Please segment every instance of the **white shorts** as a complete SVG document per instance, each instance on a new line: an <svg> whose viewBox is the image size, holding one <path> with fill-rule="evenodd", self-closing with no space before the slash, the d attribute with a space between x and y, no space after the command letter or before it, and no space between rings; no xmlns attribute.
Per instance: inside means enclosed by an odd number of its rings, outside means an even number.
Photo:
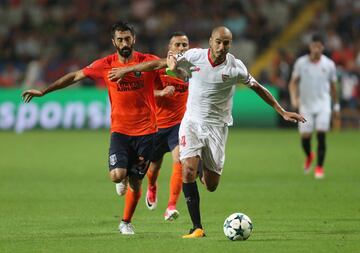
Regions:
<svg viewBox="0 0 360 253"><path fill-rule="evenodd" d="M306 123L299 123L298 127L300 133L312 133L314 129L317 131L321 131L326 132L330 129L331 113L331 111L325 110L327 111L323 111L316 113L311 113L304 111L300 111L300 114L306 119Z"/></svg>
<svg viewBox="0 0 360 253"><path fill-rule="evenodd" d="M180 159L182 161L186 158L199 156L203 163L204 167L220 175L221 175L225 160L225 146L228 134L228 127L226 126L219 127L206 124L201 124L193 122L192 121L183 119L180 126L179 133Z"/></svg>

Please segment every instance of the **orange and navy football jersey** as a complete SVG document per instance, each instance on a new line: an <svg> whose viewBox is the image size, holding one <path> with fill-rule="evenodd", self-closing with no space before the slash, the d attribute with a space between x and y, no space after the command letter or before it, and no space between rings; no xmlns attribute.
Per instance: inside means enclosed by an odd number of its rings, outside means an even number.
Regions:
<svg viewBox="0 0 360 253"><path fill-rule="evenodd" d="M178 78L172 76L166 75L165 70L160 70L160 74L161 82L156 84L155 89L160 90L164 89L167 86L175 86L175 92L173 96L156 97L156 111L157 123L159 128L168 128L180 123L183 117L185 112L187 99L188 95L188 83Z"/></svg>
<svg viewBox="0 0 360 253"><path fill-rule="evenodd" d="M133 72L126 74L119 84L108 79L108 73L112 68L121 67L125 67L137 64L142 62L159 59L158 57L148 54L144 54L134 51L132 59L127 63L119 63L118 54L116 53L95 61L91 64L82 70L85 75L92 79L103 79L106 84L108 91L111 107L111 132L116 132L132 136L140 136L157 132L156 109L154 94L154 84L160 80L158 71L146 72Z"/></svg>

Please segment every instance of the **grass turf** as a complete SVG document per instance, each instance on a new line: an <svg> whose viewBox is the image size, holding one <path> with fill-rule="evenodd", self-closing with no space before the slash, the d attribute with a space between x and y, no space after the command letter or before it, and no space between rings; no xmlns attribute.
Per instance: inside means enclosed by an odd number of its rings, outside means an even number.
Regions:
<svg viewBox="0 0 360 253"><path fill-rule="evenodd" d="M173 223L163 221L163 213L166 207L171 161L167 154L159 179L159 203L156 210L148 211L145 206L143 193L133 220L136 231L136 236L123 236L118 233L117 226L123 210L123 199L116 195L114 185L110 182L107 172L107 154L109 135L107 131L33 131L17 135L11 132L0 132L0 252L208 252L360 252L360 132L353 131L328 134L328 151L326 159L326 176L324 180L315 180L312 175L303 175L302 167L303 157L297 132L292 130L239 130L231 129L228 139L225 168L218 190L213 193L206 192L200 183L202 219L208 237L194 240L185 240L180 237L191 227L182 194L178 206L181 217ZM238 211L246 213L254 222L254 230L248 241L232 242L225 238L222 231L223 220L230 214Z"/></svg>

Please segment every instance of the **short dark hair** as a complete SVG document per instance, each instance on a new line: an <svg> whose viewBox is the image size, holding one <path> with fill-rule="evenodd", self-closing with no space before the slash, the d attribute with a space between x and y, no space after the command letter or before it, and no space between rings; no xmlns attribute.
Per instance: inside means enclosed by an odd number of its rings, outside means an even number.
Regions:
<svg viewBox="0 0 360 253"><path fill-rule="evenodd" d="M185 32L181 31L178 31L174 32L171 34L169 39L172 39L173 37L182 36L187 36Z"/></svg>
<svg viewBox="0 0 360 253"><path fill-rule="evenodd" d="M111 30L111 37L114 38L115 32L118 31L130 31L131 35L133 36L135 35L135 31L132 25L131 26L128 22L122 21L118 21L118 22L112 25Z"/></svg>
<svg viewBox="0 0 360 253"><path fill-rule="evenodd" d="M323 44L324 44L324 40L322 36L318 33L316 33L312 35L311 42L319 42Z"/></svg>

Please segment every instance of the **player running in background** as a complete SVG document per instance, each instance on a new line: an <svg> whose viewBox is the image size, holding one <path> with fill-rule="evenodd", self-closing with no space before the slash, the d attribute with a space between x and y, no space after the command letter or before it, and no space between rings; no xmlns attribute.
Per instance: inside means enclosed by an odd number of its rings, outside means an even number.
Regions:
<svg viewBox="0 0 360 253"><path fill-rule="evenodd" d="M278 103L268 90L258 83L248 72L244 64L229 53L232 40L232 33L225 27L218 27L213 30L209 41L210 49L190 49L177 59L170 53L167 58L141 64L143 72L164 67L166 60L170 70L182 74L186 70L189 81L189 92L185 114L179 129L180 159L182 163L183 183L183 190L189 213L194 227L182 238L196 238L205 236L201 221L200 210L200 197L196 181L200 160L202 163L202 181L208 190L212 192L217 188L225 161L225 145L227 137L228 128L233 122L231 113L232 109L232 100L235 90L235 84L243 83L252 89L267 103L271 106L286 120L294 122L305 122L304 118L299 114L285 111Z"/></svg>
<svg viewBox="0 0 360 253"><path fill-rule="evenodd" d="M111 33L112 42L116 50L115 53L95 61L88 66L80 70L73 72L67 74L56 81L42 91L34 90L28 90L23 93L23 98L26 103L30 102L33 97L40 97L50 92L67 87L87 77L93 79L103 79L107 86L111 107L111 135L109 153L109 174L113 182L118 183L129 177L129 183L130 189L126 193L123 217L119 225L119 231L123 234L134 234L134 229L131 223L131 220L141 194L141 182L147 171L154 148L155 133L157 132L154 92L154 83L160 80L157 72L148 72L144 73L138 72L130 73L118 83L110 81L107 73L113 68L134 65L141 62L158 59L156 56L141 53L133 50L136 38L133 27L125 22L118 22L112 26Z"/></svg>
<svg viewBox="0 0 360 253"><path fill-rule="evenodd" d="M147 207L151 210L155 209L157 204L157 185L156 183L165 153L171 151L173 163L170 181L170 191L167 209L164 214L164 219L170 221L176 219L179 215L176 206L181 191L182 183L182 167L179 158L178 130L185 111L188 92L188 83L176 77L167 75L164 68L159 72L161 79L161 86L155 86L155 97L157 109L157 122L159 130L156 134L155 140L156 146L153 159L147 172L148 180L148 187L145 200ZM181 32L176 32L171 35L168 47L170 52L179 53L183 53L189 49L189 40L185 33ZM120 77L118 73L122 76L126 70L122 68L120 69L115 69L109 72L109 77L115 81ZM138 64L132 67L131 72L136 71L142 71ZM125 189L121 182L117 189Z"/></svg>
<svg viewBox="0 0 360 253"><path fill-rule="evenodd" d="M315 169L315 178L319 179L324 177L324 170L323 166L326 152L326 132L330 129L331 111L331 97L334 104L333 109L338 119L340 109L336 89L336 84L337 80L335 63L329 58L322 54L324 47L324 43L320 35L314 34L309 45L310 53L301 57L296 60L289 86L290 95L291 99L291 103L294 109L299 109L299 111L308 121L304 124L299 124L299 130L301 137L302 147L306 156L304 166L304 173L309 173L314 154L311 150L311 135L315 128L318 143L317 150L317 165Z"/></svg>

